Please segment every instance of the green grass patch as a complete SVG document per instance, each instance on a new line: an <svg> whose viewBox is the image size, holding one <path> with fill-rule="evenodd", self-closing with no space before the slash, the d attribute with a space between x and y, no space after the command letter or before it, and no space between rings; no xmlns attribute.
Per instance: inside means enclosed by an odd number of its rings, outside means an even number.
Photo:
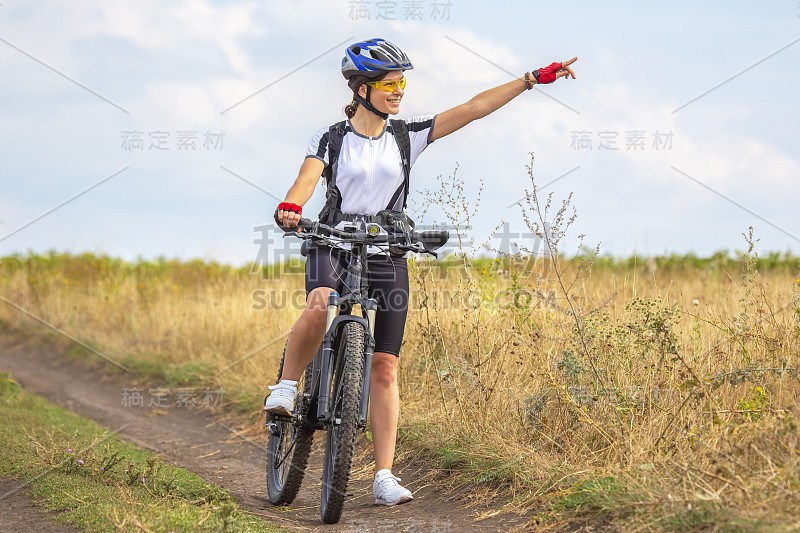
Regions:
<svg viewBox="0 0 800 533"><path fill-rule="evenodd" d="M612 515L619 507L619 503L629 498L630 496L625 486L618 478L610 476L585 479L572 485L563 496L552 503L551 509L560 513L567 511L571 514L579 515L589 513L604 517Z"/></svg>
<svg viewBox="0 0 800 533"><path fill-rule="evenodd" d="M424 450L432 464L453 474L448 483L453 487L463 482L473 482L502 488L517 483L529 490L520 490L503 506L512 509L543 509L533 518L539 527L554 527L554 531L573 530L583 524L614 528L620 531L636 530L686 533L712 531L731 533L784 533L797 530L791 519L777 516L770 520L748 518L746 509L738 508L723 501L711 501L698 498L688 501L677 500L668 495L657 476L650 482L637 481L641 468L602 475L563 465L546 472L524 458L508 458L503 462L500 454L479 450L476 443L450 435L440 440L431 439L429 435L438 433L436 428L423 420L400 428L398 452ZM653 470L653 465L648 463L647 470Z"/></svg>
<svg viewBox="0 0 800 533"><path fill-rule="evenodd" d="M657 492L656 487L643 485L623 476L592 476L580 480L561 490L553 491L549 496L549 509L539 516L545 520L581 519L618 525L623 530L645 528L652 531L683 532L715 531L733 533L760 532L764 533L790 531L785 523L772 523L762 520L751 520L741 515L740 510L732 508L721 502L698 499L691 501L672 501Z"/></svg>
<svg viewBox="0 0 800 533"><path fill-rule="evenodd" d="M21 388L8 374L0 373L0 442L4 458L0 465L0 476L15 478L28 485L33 496L42 499L48 509L60 511L59 519L90 531L106 531L118 529L141 529L155 532L238 531L269 532L282 530L242 510L226 490L208 483L193 473L164 463L150 452L121 440L92 421L60 408Z"/></svg>

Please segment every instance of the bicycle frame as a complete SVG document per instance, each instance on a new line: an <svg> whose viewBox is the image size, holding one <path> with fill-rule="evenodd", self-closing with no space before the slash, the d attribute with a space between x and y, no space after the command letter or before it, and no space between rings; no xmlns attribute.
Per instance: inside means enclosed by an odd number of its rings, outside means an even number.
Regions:
<svg viewBox="0 0 800 533"><path fill-rule="evenodd" d="M347 485L357 430L366 428L378 302L369 296L369 285L364 274L369 245L387 246L391 254L410 252L436 255L435 250L443 245L450 236L446 231L413 232L413 224L406 224L399 229L390 220L386 228L362 217L340 229L301 218L294 232L278 223L287 235L305 239L300 252L307 256L308 246L315 243L334 248L343 248L344 243L351 246L342 295L332 292L328 298L326 328L322 342L311 364L305 368L303 391L296 399L294 411L290 415L267 413L266 425L270 431L267 468L267 483L271 502L277 505L292 503L302 483L315 430L327 430L324 461L321 515L324 522L333 523L340 519ZM362 316L354 316L352 312L357 303L360 307ZM286 355L285 350L278 379L282 376Z"/></svg>
<svg viewBox="0 0 800 533"><path fill-rule="evenodd" d="M346 274L344 296L331 292L328 301L328 310L325 335L320 349L312 362L312 374L314 381L310 400L312 405L315 395L317 400L316 419L326 426L335 421L331 420L331 381L327 377L335 366L339 339L343 326L349 322L360 322L364 328L365 336L364 365L358 427L362 428L366 427L368 411L370 384L373 353L375 344L374 335L375 320L377 309L377 300L368 297L368 285L363 274L367 253L367 246L360 243L354 243L350 252L350 259ZM355 304L359 304L362 311L361 317L350 314ZM337 317L337 310L343 311Z"/></svg>

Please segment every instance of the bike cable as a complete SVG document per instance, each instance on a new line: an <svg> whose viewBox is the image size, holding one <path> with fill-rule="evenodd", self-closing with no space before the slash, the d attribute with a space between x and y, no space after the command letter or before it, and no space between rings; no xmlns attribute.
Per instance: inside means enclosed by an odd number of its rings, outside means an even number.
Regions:
<svg viewBox="0 0 800 533"><path fill-rule="evenodd" d="M331 267L331 270L336 276L341 283L342 289L338 291L341 296L345 296L346 292L344 291L348 291L355 296L356 296L349 287L347 287L346 279L342 278L339 272L340 268L336 268L333 263L334 259L333 257L334 249L345 251L352 254L352 251L347 249L330 246L329 249L329 263ZM338 255L336 259L339 267L343 264Z"/></svg>

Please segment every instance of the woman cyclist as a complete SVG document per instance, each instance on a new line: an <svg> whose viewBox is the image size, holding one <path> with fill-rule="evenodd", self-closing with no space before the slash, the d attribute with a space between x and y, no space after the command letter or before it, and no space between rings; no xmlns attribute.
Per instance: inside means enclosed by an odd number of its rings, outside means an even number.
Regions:
<svg viewBox="0 0 800 533"><path fill-rule="evenodd" d="M335 187L329 184L328 201L321 215L334 224L358 216L372 216L385 209L402 210L405 198L405 171L429 144L498 109L537 83L551 83L561 77L576 77L570 66L577 58L526 73L519 78L481 93L465 103L436 115L415 117L405 120L410 149L410 160L405 168L394 129L387 116L398 114L406 83L404 71L414 68L409 58L394 43L378 38L352 44L345 50L341 71L353 93L353 101L345 107L346 120L335 171ZM399 484L400 479L392 475L399 410L397 370L408 305L408 274L405 260L371 249L365 271L369 281L370 295L378 300L370 391L370 421L374 447L375 477L373 488L376 503L390 506L413 500L411 492ZM325 333L328 295L340 291L347 261L346 252L313 246L307 256L306 267L307 305L289 334L281 380L271 390L264 409L275 414L289 414L293 411L297 381L316 354ZM325 170L328 178L330 128L324 127L313 136L296 180L276 212L276 219L286 227L295 227L301 218L302 206L308 201Z"/></svg>

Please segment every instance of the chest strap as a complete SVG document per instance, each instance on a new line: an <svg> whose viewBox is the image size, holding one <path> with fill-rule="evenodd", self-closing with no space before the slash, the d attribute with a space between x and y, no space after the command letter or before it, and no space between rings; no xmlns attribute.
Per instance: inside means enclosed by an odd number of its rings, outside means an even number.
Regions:
<svg viewBox="0 0 800 533"><path fill-rule="evenodd" d="M336 184L339 157L343 139L346 133L351 130L346 121L341 121L329 127L329 131L323 135L327 137L328 162L323 171L323 175L327 188L326 202L319 215L319 220L330 225L335 225L338 221L345 220L341 211L342 195ZM397 143L400 152L403 169L403 181L395 191L385 209L399 211L405 209L409 190L411 145L407 126L404 120L397 119L390 119L388 125ZM402 204L398 203L402 194ZM334 222L333 218L339 218Z"/></svg>

